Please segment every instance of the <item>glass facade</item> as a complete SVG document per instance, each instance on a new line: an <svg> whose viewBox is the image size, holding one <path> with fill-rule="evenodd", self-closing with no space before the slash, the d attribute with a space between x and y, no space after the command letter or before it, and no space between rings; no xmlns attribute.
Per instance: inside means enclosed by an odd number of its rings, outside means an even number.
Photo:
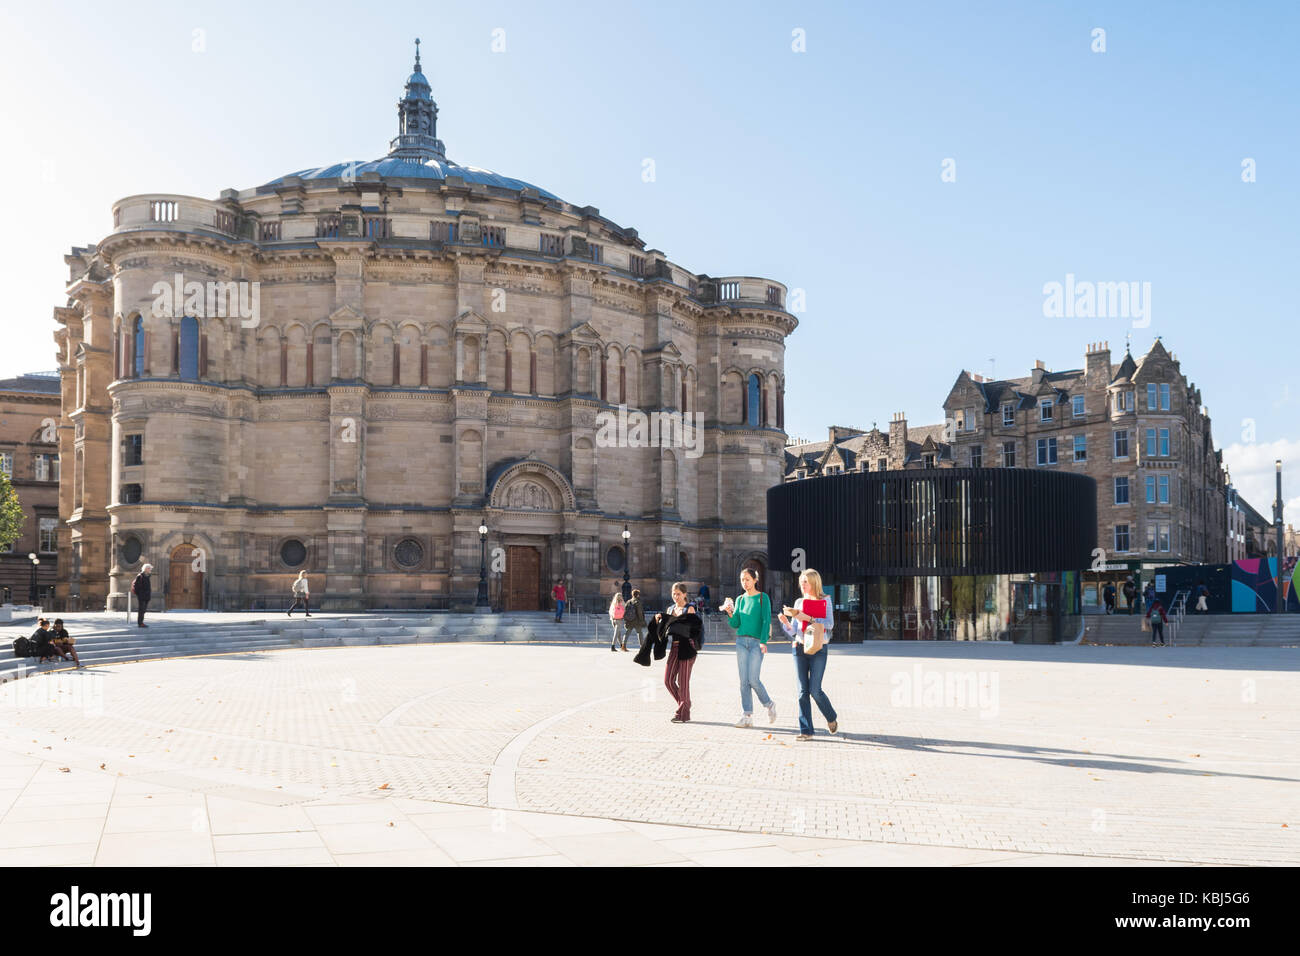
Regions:
<svg viewBox="0 0 1300 956"><path fill-rule="evenodd" d="M1082 625L1081 569L1089 567L1096 542L1096 482L1087 476L1025 469L951 469L938 474L921 472L852 473L786 483L768 490L769 555L804 553L803 566L818 569L835 607L837 641L888 640L994 640L1041 643L1075 639ZM797 594L797 574L786 573L782 593Z"/></svg>

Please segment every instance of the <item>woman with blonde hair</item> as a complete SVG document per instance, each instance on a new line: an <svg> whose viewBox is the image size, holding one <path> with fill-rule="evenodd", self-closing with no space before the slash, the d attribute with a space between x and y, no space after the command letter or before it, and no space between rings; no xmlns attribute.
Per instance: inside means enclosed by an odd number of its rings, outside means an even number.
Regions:
<svg viewBox="0 0 1300 956"><path fill-rule="evenodd" d="M828 655L826 643L814 653L806 653L807 628L814 623L821 624L825 632L824 641L829 643L834 622L831 602L824 592L820 573L808 568L799 577L799 583L803 596L796 601L794 607L784 606L779 618L782 628L792 639L795 668L800 689L799 702L799 740L811 740L814 733L811 714L811 701L815 700L828 725L829 732L834 735L838 729L837 715L829 699L821 688ZM805 603L811 605L816 614L804 613Z"/></svg>
<svg viewBox="0 0 1300 956"><path fill-rule="evenodd" d="M610 651L617 652L620 648L620 638L622 645L622 650L626 651L626 630L624 625L625 609L625 602L621 591L616 591L613 596L608 611L613 630L613 637Z"/></svg>

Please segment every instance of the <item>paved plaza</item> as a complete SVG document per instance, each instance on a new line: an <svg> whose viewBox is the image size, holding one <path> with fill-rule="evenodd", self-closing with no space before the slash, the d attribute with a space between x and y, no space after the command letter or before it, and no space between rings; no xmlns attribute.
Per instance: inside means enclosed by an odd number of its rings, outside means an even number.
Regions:
<svg viewBox="0 0 1300 956"><path fill-rule="evenodd" d="M840 714L840 733L795 741L795 680L787 646L774 646L762 674L780 709L775 725L759 709L754 729L740 729L735 657L730 645L707 646L694 671L692 723L674 725L661 662L646 670L598 645L452 643L273 651L116 664L28 677L0 686L0 864L64 865L843 864L1036 865L1072 863L1300 864L1298 650L1282 648L1176 648L884 643L833 647L825 687Z"/></svg>

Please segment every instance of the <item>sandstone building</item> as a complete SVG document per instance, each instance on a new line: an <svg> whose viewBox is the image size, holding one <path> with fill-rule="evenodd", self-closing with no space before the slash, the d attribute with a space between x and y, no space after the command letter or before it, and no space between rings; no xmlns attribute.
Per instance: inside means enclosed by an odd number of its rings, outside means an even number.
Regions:
<svg viewBox="0 0 1300 956"><path fill-rule="evenodd" d="M58 497L60 466L56 431L60 413L59 377L52 373L34 373L0 381L0 469L9 477L24 511L25 521L22 535L0 554L0 600L22 604L34 600L48 607L56 578L57 555ZM32 554L36 554L36 594L32 595Z"/></svg>
<svg viewBox="0 0 1300 956"><path fill-rule="evenodd" d="M399 132L381 159L306 169L211 200L164 194L133 195L114 204L112 232L95 245L72 250L66 306L55 309L62 385L61 597L79 595L81 606L121 606L131 577L149 560L169 607L238 607L284 599L296 571L306 568L326 607L454 607L473 604L480 566L480 523L486 523L495 604L515 610L545 606L553 577L566 577L572 595L607 601L623 572L622 532L631 532L631 579L663 600L673 579L730 583L744 563L766 564L763 492L781 479L785 339L795 328L780 282L752 277L712 277L691 272L589 206L576 206L526 182L450 161L437 134L437 109L417 55L398 108ZM704 421L698 447L605 447L598 417L623 405Z"/></svg>

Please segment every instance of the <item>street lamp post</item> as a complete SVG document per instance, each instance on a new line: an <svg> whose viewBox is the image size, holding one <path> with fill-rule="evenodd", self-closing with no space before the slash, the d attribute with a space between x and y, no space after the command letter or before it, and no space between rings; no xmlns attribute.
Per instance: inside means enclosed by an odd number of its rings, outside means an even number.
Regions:
<svg viewBox="0 0 1300 956"><path fill-rule="evenodd" d="M1285 605L1282 586L1283 582L1284 541L1283 530L1283 509L1281 467L1281 462L1279 458L1275 461L1276 481L1276 495L1274 508L1277 548L1277 569L1275 599L1275 613L1284 613Z"/></svg>
<svg viewBox="0 0 1300 956"><path fill-rule="evenodd" d="M37 605L37 571L40 561L37 555L33 552L28 555L31 566L29 604L33 606Z"/></svg>
<svg viewBox="0 0 1300 956"><path fill-rule="evenodd" d="M621 536L623 541L625 555L623 585L622 589L625 599L630 595L630 542L631 534L626 524Z"/></svg>
<svg viewBox="0 0 1300 956"><path fill-rule="evenodd" d="M486 560L486 540L488 529L485 524L480 524L478 531L480 536L481 550L481 558L480 575L476 600L475 613L489 613L491 609L488 596L488 590Z"/></svg>

